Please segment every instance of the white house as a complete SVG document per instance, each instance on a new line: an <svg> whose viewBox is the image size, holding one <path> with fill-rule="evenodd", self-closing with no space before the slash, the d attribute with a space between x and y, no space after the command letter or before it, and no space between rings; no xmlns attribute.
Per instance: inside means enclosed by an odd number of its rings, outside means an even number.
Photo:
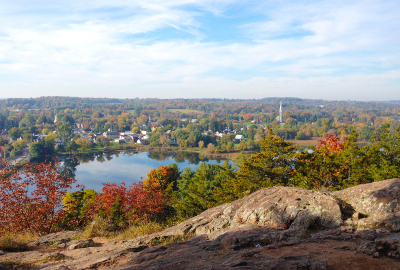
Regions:
<svg viewBox="0 0 400 270"><path fill-rule="evenodd" d="M136 143L138 144L142 144L145 145L145 141L146 140L142 139L139 138Z"/></svg>
<svg viewBox="0 0 400 270"><path fill-rule="evenodd" d="M243 141L244 140L244 136L242 135L236 135L235 138L235 140Z"/></svg>

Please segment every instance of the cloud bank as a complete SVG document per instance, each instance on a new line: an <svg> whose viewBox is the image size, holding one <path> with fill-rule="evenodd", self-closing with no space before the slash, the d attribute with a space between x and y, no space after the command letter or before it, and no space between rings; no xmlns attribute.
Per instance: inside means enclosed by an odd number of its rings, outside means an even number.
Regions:
<svg viewBox="0 0 400 270"><path fill-rule="evenodd" d="M241 1L156 0L136 1L115 0L79 1L16 0L11 3L0 2L0 97L31 97L51 95L128 98L132 97L187 98L215 97L224 98L260 98L270 96L293 96L307 98L373 100L400 99L400 19L400 2L387 0L343 1Z"/></svg>

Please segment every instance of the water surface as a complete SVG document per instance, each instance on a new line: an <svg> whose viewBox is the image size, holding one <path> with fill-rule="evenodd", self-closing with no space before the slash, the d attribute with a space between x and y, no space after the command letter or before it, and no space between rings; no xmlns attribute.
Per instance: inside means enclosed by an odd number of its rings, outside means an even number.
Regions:
<svg viewBox="0 0 400 270"><path fill-rule="evenodd" d="M74 172L76 180L76 184L83 184L87 188L93 189L100 192L103 186L102 183L114 183L119 184L123 182L128 186L135 182L143 181L150 170L163 166L169 165L176 163L181 172L186 168L194 170L199 167L200 163L203 162L210 164L222 164L225 160L214 160L199 156L197 153L179 152L127 152L111 154L107 153L91 154L79 156L67 157L61 161Z"/></svg>

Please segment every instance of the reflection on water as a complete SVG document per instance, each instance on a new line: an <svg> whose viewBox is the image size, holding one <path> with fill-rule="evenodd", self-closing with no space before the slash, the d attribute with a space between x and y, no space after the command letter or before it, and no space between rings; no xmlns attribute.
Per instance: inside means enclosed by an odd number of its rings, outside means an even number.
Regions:
<svg viewBox="0 0 400 270"><path fill-rule="evenodd" d="M162 152L158 151L144 152L136 152L129 151L117 153L94 153L61 158L63 169L76 176L77 184L82 184L89 188L99 191L103 188L102 183L115 183L119 184L123 182L129 185L135 182L143 181L149 171L155 168L176 163L181 171L188 167L193 170L199 167L200 162L204 162L210 164L221 164L224 160L211 160L196 153L182 152Z"/></svg>

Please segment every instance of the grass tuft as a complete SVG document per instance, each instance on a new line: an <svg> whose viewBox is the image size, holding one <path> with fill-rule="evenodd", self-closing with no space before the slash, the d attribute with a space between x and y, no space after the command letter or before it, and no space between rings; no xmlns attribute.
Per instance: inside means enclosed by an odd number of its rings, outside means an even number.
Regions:
<svg viewBox="0 0 400 270"><path fill-rule="evenodd" d="M8 270L27 270L34 269L35 267L33 264L29 263L19 263L7 261L2 261L1 264L4 267L1 269Z"/></svg>
<svg viewBox="0 0 400 270"><path fill-rule="evenodd" d="M16 235L7 233L0 237L0 250L8 252L15 252L24 251L28 250L28 243L36 239L36 237L31 234L20 234Z"/></svg>
<svg viewBox="0 0 400 270"><path fill-rule="evenodd" d="M107 222L99 218L97 218L92 224L88 225L83 233L80 237L82 239L96 237L105 237L114 240L126 240L149 234L160 232L183 221L181 220L171 220L167 222L162 223L154 221L137 221L131 224L123 230L117 231L110 231L108 228Z"/></svg>

